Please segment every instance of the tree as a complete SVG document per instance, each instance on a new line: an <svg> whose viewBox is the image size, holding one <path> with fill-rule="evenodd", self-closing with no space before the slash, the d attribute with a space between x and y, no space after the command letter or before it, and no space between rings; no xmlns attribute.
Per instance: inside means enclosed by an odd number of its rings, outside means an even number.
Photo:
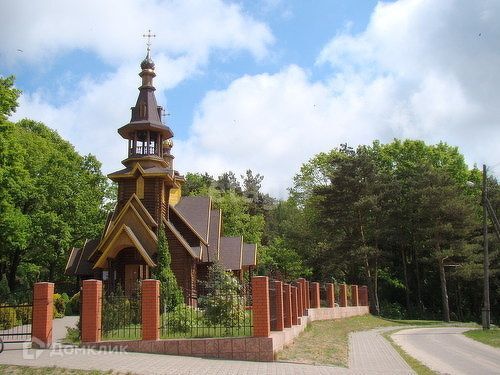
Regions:
<svg viewBox="0 0 500 375"><path fill-rule="evenodd" d="M276 236L268 246L259 247L257 266L258 264L257 272L263 275L267 275L279 280L290 282L299 278L300 277L307 277L311 275L311 269L305 266L302 259L294 250L287 248L283 239Z"/></svg>
<svg viewBox="0 0 500 375"><path fill-rule="evenodd" d="M0 77L0 121L5 121L16 109L18 105L17 101L21 91L15 88L14 87L14 76L10 76L5 78Z"/></svg>
<svg viewBox="0 0 500 375"><path fill-rule="evenodd" d="M157 266L153 270L155 279L160 280L161 309L163 312L172 311L183 302L183 294L177 283L175 276L171 268L171 257L163 225L161 223L158 229L158 247Z"/></svg>
<svg viewBox="0 0 500 375"><path fill-rule="evenodd" d="M82 245L85 238L93 238L99 235L106 215L103 205L106 195L107 181L100 171L100 164L92 155L80 156L69 143L61 138L57 133L41 123L26 119L14 124L4 119L15 108L18 91L12 88L12 80L4 81L0 93L3 103L11 103L2 108L2 116L0 120L0 206L2 214L0 218L0 276L6 274L10 289L14 292L18 284L26 283L28 279L21 279L18 271L23 264L27 270L32 264L41 266L40 275L46 280L53 281L63 279L63 272L69 249L73 246Z"/></svg>
<svg viewBox="0 0 500 375"><path fill-rule="evenodd" d="M216 184L217 189L218 189L224 192L233 191L237 193L237 194L241 194L242 190L240 184L235 175L232 171L228 171L230 172L225 172L218 177Z"/></svg>

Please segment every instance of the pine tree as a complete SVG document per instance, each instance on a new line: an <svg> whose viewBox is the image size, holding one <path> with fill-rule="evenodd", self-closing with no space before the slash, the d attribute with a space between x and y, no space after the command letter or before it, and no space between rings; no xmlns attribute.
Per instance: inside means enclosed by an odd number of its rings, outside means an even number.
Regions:
<svg viewBox="0 0 500 375"><path fill-rule="evenodd" d="M154 270L154 278L160 281L160 303L162 312L172 311L175 307L183 302L183 294L177 283L175 276L171 268L171 257L163 225L161 223L158 232L158 251L157 266Z"/></svg>

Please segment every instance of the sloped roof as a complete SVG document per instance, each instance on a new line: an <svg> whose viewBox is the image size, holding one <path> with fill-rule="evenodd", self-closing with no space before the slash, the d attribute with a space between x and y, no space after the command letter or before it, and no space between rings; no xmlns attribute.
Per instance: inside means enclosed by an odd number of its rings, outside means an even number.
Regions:
<svg viewBox="0 0 500 375"><path fill-rule="evenodd" d="M130 177L134 176L137 170L142 176L147 176L168 175L173 176L174 170L170 168L154 166L148 168L144 168L138 164L137 164L132 167L128 167L112 173L108 174L108 178Z"/></svg>
<svg viewBox="0 0 500 375"><path fill-rule="evenodd" d="M170 221L163 220L163 222L165 226L177 239L185 249L193 258L197 258L198 259L200 258L202 254L202 250L200 246L190 246L188 242L186 241L182 235Z"/></svg>
<svg viewBox="0 0 500 375"><path fill-rule="evenodd" d="M65 269L65 275L74 275L75 273L76 268L77 264L77 258L79 261L79 259L81 255L81 248L75 248L75 247L71 249L69 258L68 259Z"/></svg>
<svg viewBox="0 0 500 375"><path fill-rule="evenodd" d="M96 260L96 257L100 257L104 251L103 248L109 245L110 241L116 236L117 231L120 231L123 224L125 224L132 229L133 232L142 233L141 240L147 251L150 251L150 257L156 248L157 239L156 235L150 228L158 225L134 193L124 206L116 218L109 222L108 227L98 245L92 253L86 259L92 258L92 262Z"/></svg>
<svg viewBox="0 0 500 375"><path fill-rule="evenodd" d="M243 240L241 236L239 237L220 237L220 255L219 259L220 263L224 269L229 270L240 270L242 263L242 252Z"/></svg>
<svg viewBox="0 0 500 375"><path fill-rule="evenodd" d="M73 248L70 255L65 271L65 274L69 275L82 276L89 276L93 274L92 267L88 259L95 249L99 243L99 239L92 240L87 240L82 248Z"/></svg>
<svg viewBox="0 0 500 375"><path fill-rule="evenodd" d="M242 255L242 266L254 266L256 265L257 245L255 244L249 244L245 243L243 244Z"/></svg>
<svg viewBox="0 0 500 375"><path fill-rule="evenodd" d="M208 243L209 224L210 220L211 198L209 197L201 197L190 196L186 197L182 197L175 207L175 208L189 223L204 240Z"/></svg>
<svg viewBox="0 0 500 375"><path fill-rule="evenodd" d="M209 234L209 238L208 251L203 254L203 262L213 262L219 260L219 253L221 226L221 209L211 210L210 213Z"/></svg>
<svg viewBox="0 0 500 375"><path fill-rule="evenodd" d="M175 206L169 205L170 218L170 222L177 227L178 231L183 225L188 230L200 241L205 245L209 245L207 240L206 237L201 234L194 228L189 219L184 216ZM175 218L178 218L177 223Z"/></svg>
<svg viewBox="0 0 500 375"><path fill-rule="evenodd" d="M103 249L103 251L99 258L94 264L93 268L105 268L107 258L115 258L117 255L123 248L131 246L136 248L147 264L151 267L155 267L156 265L153 261L141 242L134 233L132 229L123 223L118 230L113 230L113 236Z"/></svg>

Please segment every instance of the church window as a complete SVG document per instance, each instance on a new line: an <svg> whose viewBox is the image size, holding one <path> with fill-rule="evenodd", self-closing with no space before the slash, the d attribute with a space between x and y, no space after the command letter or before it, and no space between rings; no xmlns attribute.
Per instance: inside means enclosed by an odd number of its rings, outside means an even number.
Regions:
<svg viewBox="0 0 500 375"><path fill-rule="evenodd" d="M144 180L142 176L139 176L136 181L136 193L139 199L143 199L144 197Z"/></svg>

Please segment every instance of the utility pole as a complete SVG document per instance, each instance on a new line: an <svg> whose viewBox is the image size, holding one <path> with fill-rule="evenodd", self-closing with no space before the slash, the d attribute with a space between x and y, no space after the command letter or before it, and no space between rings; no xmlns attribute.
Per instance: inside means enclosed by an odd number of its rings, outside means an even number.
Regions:
<svg viewBox="0 0 500 375"><path fill-rule="evenodd" d="M484 331L490 329L490 310L489 287L489 266L488 243L488 225L487 227L488 212L487 179L486 165L483 164L483 190L482 194L483 212L483 236L484 256L483 263L484 285L484 303L482 311L482 325Z"/></svg>

